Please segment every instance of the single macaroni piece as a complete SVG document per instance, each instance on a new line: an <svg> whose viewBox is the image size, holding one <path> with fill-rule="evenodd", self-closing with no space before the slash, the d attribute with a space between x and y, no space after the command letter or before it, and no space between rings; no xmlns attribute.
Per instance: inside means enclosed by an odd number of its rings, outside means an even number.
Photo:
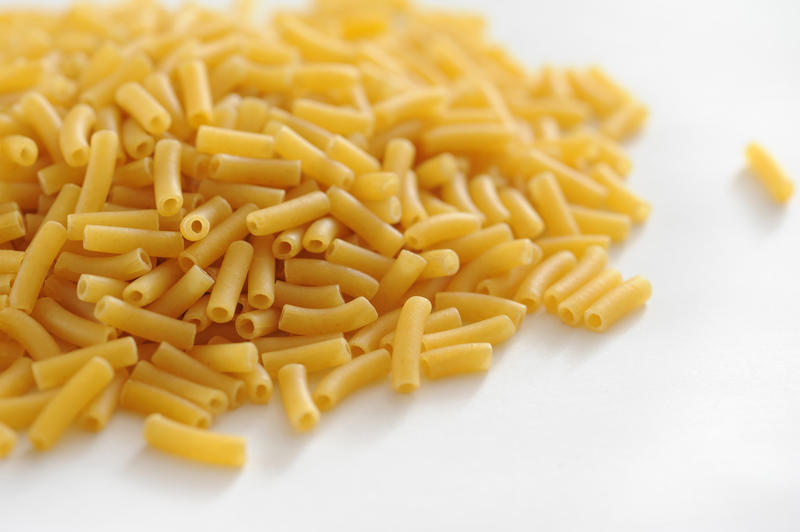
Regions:
<svg viewBox="0 0 800 532"><path fill-rule="evenodd" d="M175 260L170 260L162 263L154 269L138 278L127 285L122 292L122 298L126 302L139 307L143 307L148 305L158 299L180 279L183 273Z"/></svg>
<svg viewBox="0 0 800 532"><path fill-rule="evenodd" d="M194 343L196 330L193 324L172 318L144 309L132 305L111 296L105 296L96 303L95 310L95 317L102 323L155 342L168 342L179 348L190 348Z"/></svg>
<svg viewBox="0 0 800 532"><path fill-rule="evenodd" d="M330 200L330 211L333 216L359 236L371 247L384 256L389 257L394 256L403 245L404 237L399 231L383 221L349 193L337 187L333 186L327 190L327 195Z"/></svg>
<svg viewBox="0 0 800 532"><path fill-rule="evenodd" d="M6 458L13 450L17 442L17 435L13 430L4 423L0 422L0 459Z"/></svg>
<svg viewBox="0 0 800 532"><path fill-rule="evenodd" d="M291 424L296 430L304 432L311 431L319 420L320 413L311 396L306 378L306 368L300 364L292 363L282 367L278 373L278 381L285 410Z"/></svg>
<svg viewBox="0 0 800 532"><path fill-rule="evenodd" d="M156 205L159 215L164 217L173 216L179 213L184 201L182 193L180 169L181 145L176 139L163 139L156 142L153 160L153 180Z"/></svg>
<svg viewBox="0 0 800 532"><path fill-rule="evenodd" d="M549 288L574 268L578 262L573 254L567 251L561 251L544 260L529 272L522 280L513 297L515 301L525 304L529 312L535 312L544 301L545 292Z"/></svg>
<svg viewBox="0 0 800 532"><path fill-rule="evenodd" d="M58 392L60 390L48 390L29 393L28 394L16 397L0 398L0 422L4 423L14 430L21 430L29 427L44 408Z"/></svg>
<svg viewBox="0 0 800 532"><path fill-rule="evenodd" d="M457 309L453 308L449 308L431 313L425 321L423 332L424 334L452 329L462 326L462 322L461 317ZM393 330L380 339L379 347L392 351L396 332Z"/></svg>
<svg viewBox="0 0 800 532"><path fill-rule="evenodd" d="M314 389L313 396L314 401L320 410L325 411L330 410L346 397L362 387L386 377L391 369L391 358L389 352L384 349L379 349L358 357L334 369L324 377Z"/></svg>
<svg viewBox="0 0 800 532"><path fill-rule="evenodd" d="M102 226L109 226L119 228L134 228L155 231L159 231L159 215L155 209L142 209L140 210L129 210L97 212L78 214L68 214L67 219L67 236L69 240L83 240L85 227L89 225Z"/></svg>
<svg viewBox="0 0 800 532"><path fill-rule="evenodd" d="M208 316L213 322L222 323L231 321L234 317L236 304L248 275L249 268L253 258L254 250L252 245L242 240L231 243L226 252L215 283L212 289L207 309Z"/></svg>
<svg viewBox="0 0 800 532"><path fill-rule="evenodd" d="M418 296L412 296L404 303L398 318L392 358L392 383L394 390L400 393L409 393L415 391L420 386L419 369L419 358L421 350L425 323L431 311L432 306L429 300Z"/></svg>
<svg viewBox="0 0 800 532"><path fill-rule="evenodd" d="M208 273L197 266L192 266L164 292L146 307L147 310L173 318L178 318L198 301L202 298L205 293L212 287L215 281ZM109 294L115 297L120 297L114 294Z"/></svg>
<svg viewBox="0 0 800 532"><path fill-rule="evenodd" d="M153 135L160 135L167 131L172 125L172 120L168 111L138 82L128 82L123 84L116 90L114 98L117 104L130 115L149 133Z"/></svg>
<svg viewBox="0 0 800 532"><path fill-rule="evenodd" d="M351 359L351 353L349 345L342 337L324 338L318 336L311 339L312 343L290 346L284 348L261 352L261 359L264 367L273 378L282 367L288 364L302 364L310 374L343 364Z"/></svg>
<svg viewBox="0 0 800 532"><path fill-rule="evenodd" d="M84 318L70 312L53 299L48 297L39 298L30 315L55 336L74 345L84 347L97 344L103 344L117 338L117 334L114 328Z"/></svg>
<svg viewBox="0 0 800 532"><path fill-rule="evenodd" d="M652 291L650 281L640 276L635 276L608 291L593 303L584 313L584 320L588 328L596 332L602 332L625 315L643 304L650 298Z"/></svg>
<svg viewBox="0 0 800 532"><path fill-rule="evenodd" d="M258 208L255 204L249 203L238 208L233 214L211 230L207 236L184 249L179 258L179 263L185 272L194 265L204 269L224 255L230 244L247 236L248 232L246 221L247 216Z"/></svg>
<svg viewBox="0 0 800 532"><path fill-rule="evenodd" d="M15 308L7 307L0 310L0 330L12 339L17 341L34 360L42 360L58 355L61 351L57 343L46 329L33 318L27 314Z"/></svg>
<svg viewBox="0 0 800 532"><path fill-rule="evenodd" d="M241 342L237 343L227 343L211 345L197 345L188 350L187 354L205 364L212 369L221 372L236 372L245 373L253 370L258 361L258 351L255 345L250 342Z"/></svg>
<svg viewBox="0 0 800 532"><path fill-rule="evenodd" d="M404 236L407 244L414 249L425 249L439 243L468 235L480 229L482 224L480 218L467 212L435 215L415 224L407 229Z"/></svg>
<svg viewBox="0 0 800 532"><path fill-rule="evenodd" d="M34 386L35 382L31 368L33 363L31 359L26 357L18 358L7 368L0 374L0 398L17 396L25 394Z"/></svg>
<svg viewBox="0 0 800 532"><path fill-rule="evenodd" d="M94 212L101 211L110 190L117 158L117 151L119 147L119 139L118 134L112 131L102 130L94 133L91 137L89 156L86 172L78 201L75 209L76 213Z"/></svg>
<svg viewBox="0 0 800 532"><path fill-rule="evenodd" d="M158 413L184 424L200 428L206 428L210 426L211 418L210 413L182 397L159 387L144 383L137 380L129 379L124 384L121 391L119 403L121 407L138 412L147 416L154 413Z"/></svg>
<svg viewBox="0 0 800 532"><path fill-rule="evenodd" d="M247 227L251 234L258 235L267 235L272 234L313 221L325 215L330 211L331 204L327 194L317 191L289 200L274 206L252 212L247 217Z"/></svg>
<svg viewBox="0 0 800 532"><path fill-rule="evenodd" d="M513 300L486 294L463 292L438 292L435 297L435 308L437 312L451 307L457 309L460 316L467 323L475 322L499 315L507 315L518 330L527 311L526 306Z"/></svg>
<svg viewBox="0 0 800 532"><path fill-rule="evenodd" d="M84 227L83 242L84 250L113 254L124 254L139 249L153 257L176 258L183 252L184 246L182 234L176 231L158 231L143 229L97 225L87 225Z"/></svg>
<svg viewBox="0 0 800 532"><path fill-rule="evenodd" d="M447 291L472 291L479 281L508 271L518 266L537 263L541 257L541 252L538 246L527 239L519 239L499 244L492 248L464 267L451 279L447 286Z"/></svg>
<svg viewBox="0 0 800 532"><path fill-rule="evenodd" d="M104 358L113 368L118 369L134 365L138 361L137 347L133 337L124 337L104 344L94 345L79 349L43 360L39 360L33 363L32 370L37 386L41 390L51 389L61 385L74 375L86 362L95 357Z"/></svg>
<svg viewBox="0 0 800 532"><path fill-rule="evenodd" d="M294 305L284 305L279 318L278 328L283 331L298 335L321 334L350 331L364 326L376 320L378 316L376 309L365 297L360 296L347 303L334 307L320 309L299 307Z"/></svg>
<svg viewBox="0 0 800 532"><path fill-rule="evenodd" d="M379 289L379 282L370 276L355 269L317 259L300 259L296 258L284 261L284 274L287 282L295 284L311 286L320 286L338 284L342 292L353 297L373 298Z"/></svg>
<svg viewBox="0 0 800 532"><path fill-rule="evenodd" d="M562 192L554 176L548 171L535 177L528 182L530 194L537 210L543 219L548 230L550 236L576 235L580 233L578 226L569 208Z"/></svg>
<svg viewBox="0 0 800 532"><path fill-rule="evenodd" d="M129 375L126 369L117 369L112 380L78 415L77 422L78 426L85 430L94 432L98 432L104 429L117 407L121 390L124 383L128 378Z"/></svg>
<svg viewBox="0 0 800 532"><path fill-rule="evenodd" d="M576 222L581 233L586 234L595 234L606 235L610 238L612 242L619 242L627 239L629 235L631 226L631 219L628 215L612 212L572 205L570 210Z"/></svg>
<svg viewBox="0 0 800 532"><path fill-rule="evenodd" d="M194 128L198 128L203 125L211 123L213 117L211 96L206 66L202 61L195 59L180 64L177 70L182 92L184 107L189 125Z"/></svg>
<svg viewBox="0 0 800 532"><path fill-rule="evenodd" d="M229 203L225 199L220 196L214 196L209 200L196 208L183 217L180 224L180 232L185 239L192 241L202 240L208 234L212 227L217 225L232 214L232 209Z"/></svg>
<svg viewBox="0 0 800 532"><path fill-rule="evenodd" d="M427 265L426 259L421 256L406 250L402 250L389 269L380 279L378 289L372 299L372 303L378 311L385 311L393 309L399 306L403 295L420 277Z"/></svg>
<svg viewBox="0 0 800 532"><path fill-rule="evenodd" d="M265 404L269 402L273 392L273 385L272 380L264 367L260 364L256 364L253 370L248 372L233 372L232 375L244 382L245 387L249 401L255 404Z"/></svg>
<svg viewBox="0 0 800 532"><path fill-rule="evenodd" d="M217 181L240 183L270 187L277 187L281 188L300 185L301 176L301 165L299 161L289 160L273 160L239 156L220 153L212 157L209 164L209 177Z"/></svg>
<svg viewBox="0 0 800 532"><path fill-rule="evenodd" d="M48 272L66 240L66 229L60 223L53 221L43 226L33 239L27 249L9 296L9 304L13 307L31 313Z"/></svg>
<svg viewBox="0 0 800 532"><path fill-rule="evenodd" d="M453 345L425 351L421 356L421 367L426 376L430 379L436 379L448 376L467 373L488 371L492 358L492 344L483 342Z"/></svg>
<svg viewBox="0 0 800 532"><path fill-rule="evenodd" d="M752 170L766 188L774 200L779 203L785 203L793 195L794 189L794 185L792 181L773 157L758 143L752 142L746 146L745 154L749 165Z"/></svg>
<svg viewBox="0 0 800 532"><path fill-rule="evenodd" d="M510 318L505 315L499 315L457 328L423 335L421 341L423 350L427 351L453 345L468 343L482 343L487 342L496 345L506 341L516 332L516 328Z"/></svg>
<svg viewBox="0 0 800 532"><path fill-rule="evenodd" d="M272 158L274 141L272 136L256 133L238 131L205 125L201 125L197 133L196 146L199 153L212 154L223 153L236 156L264 159Z"/></svg>
<svg viewBox="0 0 800 532"><path fill-rule="evenodd" d="M53 267L55 274L70 281L77 282L83 274L101 275L122 281L128 281L137 278L152 270L152 263L148 254L141 247L120 255L91 257L66 251L60 254Z"/></svg>
<svg viewBox="0 0 800 532"><path fill-rule="evenodd" d="M520 238L535 238L541 234L545 228L544 222L537 211L530 204L521 192L512 188L506 188L499 191L499 196L504 206L509 212L508 225L512 228L514 235Z"/></svg>
<svg viewBox="0 0 800 532"><path fill-rule="evenodd" d="M87 362L60 388L35 419L28 432L28 437L37 450L46 450L53 446L67 428L76 418L84 407L90 403L112 380L114 376L114 369L105 359L94 357Z"/></svg>
<svg viewBox="0 0 800 532"><path fill-rule="evenodd" d="M59 145L65 162L71 167L81 167L87 164L90 150L88 140L89 134L96 121L96 115L94 110L91 106L84 104L77 104L67 114L64 118L62 128L59 133Z"/></svg>
<svg viewBox="0 0 800 532"><path fill-rule="evenodd" d="M246 444L243 437L214 433L171 420L158 413L153 413L146 418L144 426L144 439L153 447L168 453L188 459L211 464L232 467L243 467L246 457Z"/></svg>

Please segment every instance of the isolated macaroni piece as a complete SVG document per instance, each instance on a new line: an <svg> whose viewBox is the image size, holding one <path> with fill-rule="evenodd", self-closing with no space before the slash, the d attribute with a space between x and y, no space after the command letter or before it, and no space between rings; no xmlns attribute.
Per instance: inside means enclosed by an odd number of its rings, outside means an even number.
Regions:
<svg viewBox="0 0 800 532"><path fill-rule="evenodd" d="M793 195L794 189L794 184L777 162L760 144L754 142L747 145L745 152L748 163L752 170L766 188L774 200L779 203L784 203Z"/></svg>
<svg viewBox="0 0 800 532"><path fill-rule="evenodd" d="M244 438L237 436L227 435L211 432L171 420L158 413L153 413L146 418L144 426L144 437L151 446L174 455L201 462L224 466L235 467L243 467L246 456L246 444Z"/></svg>
<svg viewBox="0 0 800 532"><path fill-rule="evenodd" d="M400 393L409 393L415 391L420 386L419 371L419 357L422 347L422 341L425 322L429 315L432 307L430 301L422 297L414 296L406 301L401 310L398 318L392 358L392 383L394 390Z"/></svg>
<svg viewBox="0 0 800 532"><path fill-rule="evenodd" d="M426 377L433 379L459 374L486 371L490 368L492 356L492 343L474 343L453 345L425 351L421 356L421 367Z"/></svg>
<svg viewBox="0 0 800 532"><path fill-rule="evenodd" d="M310 394L306 377L306 369L302 364L292 363L282 367L278 373L278 381L285 410L291 424L296 430L305 432L313 429L319 420L320 414Z"/></svg>
<svg viewBox="0 0 800 532"><path fill-rule="evenodd" d="M384 349L379 349L358 357L349 362L334 369L323 378L316 387L313 392L314 401L321 411L330 410L346 397L358 389L387 376L391 369L391 358L389 352Z"/></svg>

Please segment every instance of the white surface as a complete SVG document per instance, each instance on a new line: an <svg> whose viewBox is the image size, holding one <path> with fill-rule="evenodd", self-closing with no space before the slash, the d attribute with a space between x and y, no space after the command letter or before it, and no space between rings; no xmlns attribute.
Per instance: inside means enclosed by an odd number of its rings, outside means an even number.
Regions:
<svg viewBox="0 0 800 532"><path fill-rule="evenodd" d="M636 168L630 184L654 202L653 218L613 255L625 275L641 273L653 280L654 294L647 308L601 336L565 327L548 315L529 318L520 334L498 352L489 375L426 384L412 397L397 397L385 385L358 394L325 417L310 437L291 433L276 397L267 408L246 407L221 419L216 428L248 436L249 464L240 472L206 468L178 461L144 448L139 418L119 414L99 437L72 432L51 453L37 454L24 445L0 466L0 530L189 530L188 522L200 530L440 530L644 530L797 530L800 526L800 329L797 307L800 296L800 197L784 210L772 205L750 176L741 175L743 145L753 137L763 141L800 181L796 127L800 109L800 3L787 1L629 1L491 2L459 0L459 4L490 10L494 33L528 63L601 63L652 107L652 119L633 149Z"/></svg>

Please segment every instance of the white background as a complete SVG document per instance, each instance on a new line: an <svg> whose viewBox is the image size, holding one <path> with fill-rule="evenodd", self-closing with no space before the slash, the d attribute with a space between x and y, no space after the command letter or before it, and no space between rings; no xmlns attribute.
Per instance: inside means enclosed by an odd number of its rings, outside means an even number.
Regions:
<svg viewBox="0 0 800 532"><path fill-rule="evenodd" d="M653 216L613 257L625 275L644 274L652 280L655 293L646 308L601 336L564 327L550 315L528 318L521 333L497 352L490 374L426 384L411 397L399 397L383 385L356 395L324 417L311 436L291 432L276 396L267 408L246 407L221 419L215 428L248 436L249 463L241 472L207 468L166 457L143 446L140 418L119 414L99 437L72 432L50 453L37 454L25 442L0 467L0 531L57 530L209 530L452 530L576 530L787 531L800 529L800 326L797 304L800 299L800 197L785 208L775 207L743 168L743 146L751 139L760 139L800 181L797 126L800 115L800 3L793 1L641 1L631 0L532 2L456 0L429 3L470 6L488 12L494 35L530 65L601 63L652 107L645 134L631 146L636 166L630 184L653 202Z"/></svg>

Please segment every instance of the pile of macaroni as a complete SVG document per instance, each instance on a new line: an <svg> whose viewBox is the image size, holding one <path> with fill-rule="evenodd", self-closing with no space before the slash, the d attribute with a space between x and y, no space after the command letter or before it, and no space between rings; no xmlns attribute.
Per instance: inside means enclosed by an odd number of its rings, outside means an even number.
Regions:
<svg viewBox="0 0 800 532"><path fill-rule="evenodd" d="M309 12L276 12L267 24L255 24L245 8L223 13L192 6L171 12L152 2L137 1L112 7L78 4L63 13L20 11L0 15L0 329L0 457L9 453L22 429L37 450L49 449L72 424L89 431L103 430L116 408L146 414L144 436L152 446L187 458L238 467L246 460L243 438L208 431L215 417L246 402L268 403L276 380L290 424L302 432L314 428L321 414L364 385L389 378L396 392L413 393L422 380L489 369L494 346L510 339L526 316L544 308L569 325L601 332L650 298L651 284L640 275L625 279L607 264L607 248L648 217L650 206L624 183L632 164L618 143L638 130L648 111L599 68L527 70L486 37L480 16L417 9L403 0L318 1ZM323 374L312 388L306 375Z"/></svg>

